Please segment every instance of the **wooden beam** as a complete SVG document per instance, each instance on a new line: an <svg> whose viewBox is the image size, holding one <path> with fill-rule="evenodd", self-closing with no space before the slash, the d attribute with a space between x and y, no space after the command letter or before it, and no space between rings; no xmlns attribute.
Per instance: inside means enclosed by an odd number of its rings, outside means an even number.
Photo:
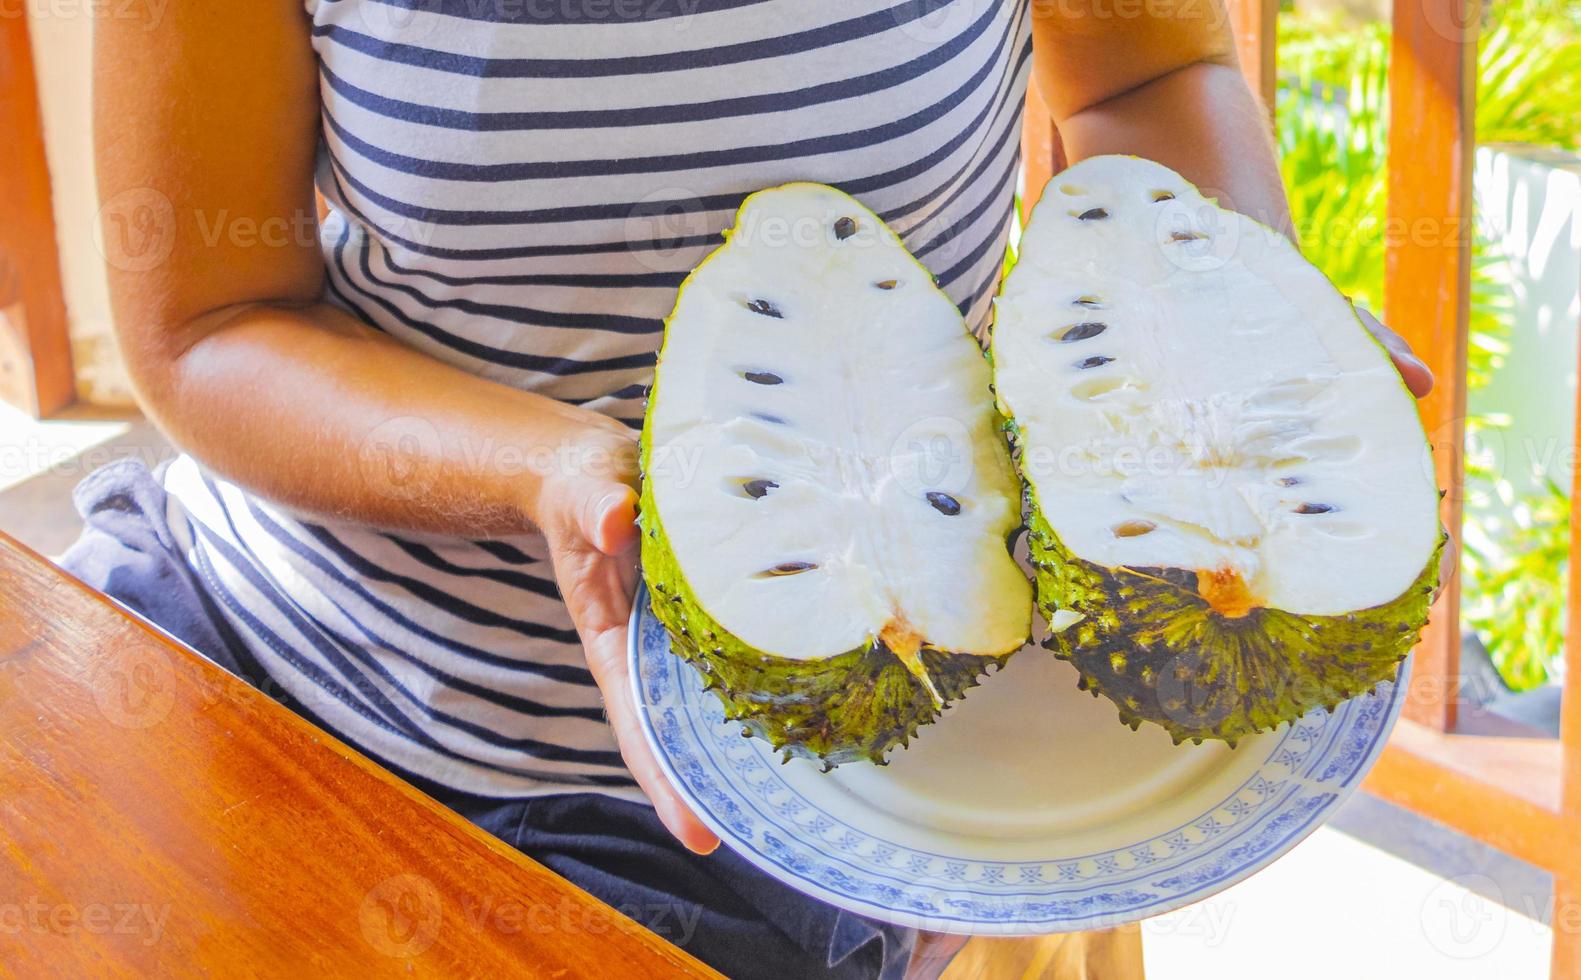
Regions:
<svg viewBox="0 0 1581 980"><path fill-rule="evenodd" d="M1459 663L1459 546L1464 477L1463 454L1471 217L1470 191L1474 142L1473 113L1476 39L1471 0L1395 0L1391 64L1387 252L1385 304L1386 321L1406 339L1433 370L1438 385L1419 406L1433 451L1439 485L1447 491L1442 514L1456 557L1417 651L1411 695L1404 709L1407 717L1443 732L1454 729Z"/></svg>
<svg viewBox="0 0 1581 980"><path fill-rule="evenodd" d="M1581 566L1581 466L1572 475L1570 498L1570 535L1564 687L1561 699L1561 810L1573 836L1581 836L1581 762L1581 575L1577 571ZM1581 859L1572 866L1555 871L1552 926L1554 943L1550 975L1555 978L1581 977ZM1581 389L1578 389L1575 439L1581 440Z"/></svg>
<svg viewBox="0 0 1581 980"><path fill-rule="evenodd" d="M1576 811L1577 755L1572 742L1552 739L1445 734L1402 719L1381 758L1364 782L1364 789L1550 872L1555 882L1550 920L1553 938L1551 977L1581 978L1581 831L1581 815ZM1577 736L1581 684L1568 675L1564 706L1566 739ZM1566 657L1574 658L1575 645L1571 645ZM1572 623L1578 606L1572 601Z"/></svg>
<svg viewBox="0 0 1581 980"><path fill-rule="evenodd" d="M1555 874L1571 868L1581 868L1581 836L1558 810L1545 804L1557 797L1558 755L1552 740L1505 739L1443 734L1402 719L1381 758L1362 784L1368 791Z"/></svg>
<svg viewBox="0 0 1581 980"><path fill-rule="evenodd" d="M1277 83L1276 28L1279 0L1229 0L1228 9L1241 69L1252 90L1263 104L1271 122L1274 115Z"/></svg>
<svg viewBox="0 0 1581 980"><path fill-rule="evenodd" d="M1458 552L1464 485L1465 365L1472 213L1470 200L1474 130L1477 5L1473 0L1395 0L1390 81L1389 208L1385 316L1435 371L1438 388L1420 404L1440 485L1447 491L1443 516ZM1459 668L1459 563L1457 559L1418 650L1411 696L1403 723L1364 785L1373 792L1549 871L1554 876L1552 977L1581 977L1581 810L1581 576L1571 574L1561 737L1559 742L1454 736ZM1572 486L1571 569L1581 560L1581 483Z"/></svg>
<svg viewBox="0 0 1581 980"><path fill-rule="evenodd" d="M0 134L0 239L0 397L36 417L52 414L74 401L74 380L57 251L56 233L27 17L0 15Z"/></svg>
<svg viewBox="0 0 1581 980"><path fill-rule="evenodd" d="M1550 977L1555 979L1581 977L1581 872L1555 874L1552 903L1551 926L1553 933L1553 944Z"/></svg>

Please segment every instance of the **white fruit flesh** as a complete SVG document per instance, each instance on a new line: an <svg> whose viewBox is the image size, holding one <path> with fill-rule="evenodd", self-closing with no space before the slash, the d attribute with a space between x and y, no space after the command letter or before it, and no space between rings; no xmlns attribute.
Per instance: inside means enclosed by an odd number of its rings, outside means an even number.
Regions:
<svg viewBox="0 0 1581 980"><path fill-rule="evenodd" d="M990 370L957 310L881 221L849 197L822 185L792 184L749 197L726 244L695 271L683 288L668 325L648 423L650 482L660 521L682 572L701 606L738 639L765 653L801 660L829 657L863 646L887 630L891 641L915 640L952 653L1007 654L1026 640L1030 616L1030 585L1006 551L1005 536L1020 523L1019 491L989 394ZM771 305L778 317L749 308L758 301Z"/></svg>
<svg viewBox="0 0 1581 980"><path fill-rule="evenodd" d="M1362 610L1396 598L1418 578L1439 540L1437 498L1426 441L1412 399L1382 348L1363 328L1345 298L1282 236L1238 213L1222 210L1169 168L1132 157L1099 157L1070 168L1047 186L1022 242L1019 259L998 300L994 344L998 397L1023 431L1023 470L1054 533L1074 556L1100 565L1228 571L1248 588L1254 603L1308 616Z"/></svg>

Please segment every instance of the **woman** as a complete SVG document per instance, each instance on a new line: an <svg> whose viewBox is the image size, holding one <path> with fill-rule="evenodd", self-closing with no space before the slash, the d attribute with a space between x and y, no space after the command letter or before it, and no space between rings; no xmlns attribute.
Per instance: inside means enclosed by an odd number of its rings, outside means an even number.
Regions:
<svg viewBox="0 0 1581 980"><path fill-rule="evenodd" d="M639 731L623 660L633 578L634 441L665 315L682 276L712 248L745 193L791 179L831 182L854 194L893 225L978 329L986 324L1010 220L1024 87L1034 75L1074 160L1105 152L1151 156L1275 228L1289 223L1262 113L1241 79L1219 0L1111 4L1094 0L251 0L170 4L156 21L103 20L95 49L98 168L114 301L124 356L146 410L185 454L156 477L127 463L93 475L78 493L89 527L68 566L495 833L734 976L893 975L905 967L913 937L842 914L766 880L728 852L707 856L719 843L667 786ZM1427 371L1385 332L1412 387L1424 391Z"/></svg>

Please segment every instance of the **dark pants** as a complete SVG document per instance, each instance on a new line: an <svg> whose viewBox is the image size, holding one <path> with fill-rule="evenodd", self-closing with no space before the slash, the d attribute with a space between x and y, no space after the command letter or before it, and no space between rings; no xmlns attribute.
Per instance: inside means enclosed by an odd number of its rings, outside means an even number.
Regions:
<svg viewBox="0 0 1581 980"><path fill-rule="evenodd" d="M649 806L587 792L508 800L485 798L434 784L379 762L480 826L730 977L787 980L805 977L867 978L900 976L915 938L911 931L870 922L803 895L766 876L723 846L707 858L690 854L669 835ZM124 460L95 471L79 485L74 498L87 528L60 561L64 568L228 670L259 686L266 678L176 549L167 521L167 496L143 464ZM322 726L311 713L288 701L287 705Z"/></svg>

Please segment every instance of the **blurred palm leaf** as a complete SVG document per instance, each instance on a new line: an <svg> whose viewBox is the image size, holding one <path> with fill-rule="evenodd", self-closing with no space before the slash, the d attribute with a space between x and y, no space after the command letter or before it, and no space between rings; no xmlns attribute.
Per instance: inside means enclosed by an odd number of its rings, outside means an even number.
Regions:
<svg viewBox="0 0 1581 980"><path fill-rule="evenodd" d="M1288 13L1280 18L1279 54L1282 72L1278 128L1282 171L1304 252L1347 294L1378 311L1382 305L1386 240L1389 29L1383 24L1347 25ZM1543 683L1563 646L1570 509L1563 489L1551 483L1532 499L1516 500L1508 483L1472 470L1467 476L1509 503L1512 518L1502 521L1467 513L1464 609L1507 682L1517 690ZM1509 0L1489 8L1480 42L1476 126L1479 141L1574 146L1581 135L1581 4L1572 0ZM1468 348L1468 385L1474 389L1486 384L1508 351L1513 301L1509 288L1509 262L1480 231L1473 247ZM1471 432L1498 425L1498 419L1470 418Z"/></svg>
<svg viewBox="0 0 1581 980"><path fill-rule="evenodd" d="M1510 0L1490 7L1479 46L1476 124L1478 142L1517 142L1556 146L1575 146L1581 136L1581 3L1549 0Z"/></svg>
<svg viewBox="0 0 1581 980"><path fill-rule="evenodd" d="M1511 519L1488 525L1468 520L1465 532L1465 582L1470 586L1463 597L1465 620L1476 629L1506 683L1514 690L1525 690L1546 683L1564 642L1569 546L1569 499L1562 487L1550 480L1541 492L1516 501L1507 481L1494 481L1503 499L1515 505Z"/></svg>

